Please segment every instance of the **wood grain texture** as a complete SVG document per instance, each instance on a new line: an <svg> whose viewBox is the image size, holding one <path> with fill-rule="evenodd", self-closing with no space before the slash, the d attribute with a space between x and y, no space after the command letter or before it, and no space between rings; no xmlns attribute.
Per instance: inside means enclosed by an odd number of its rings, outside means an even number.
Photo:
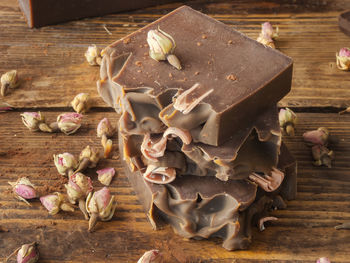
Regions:
<svg viewBox="0 0 350 263"><path fill-rule="evenodd" d="M298 196L296 200L289 202L287 209L272 212L280 219L269 224L264 232L259 232L255 229L253 242L250 250L231 252L221 248L220 240L200 241L186 240L174 234L170 227L154 232L124 174L116 151L112 160L102 160L97 167L114 166L118 173L111 186L111 190L116 196L118 203L117 212L110 222L98 223L95 233L87 233L87 223L77 209L74 213L60 213L51 217L38 201L34 201L31 208L15 199L11 193L8 181L15 181L18 177L27 176L39 189L41 194L62 189L62 178L57 172L51 155L67 151L77 155L86 144L101 147L95 129L98 121L104 117L109 117L115 124L118 115L111 112L92 112L84 116L83 126L75 135L51 134L31 132L21 123L19 111L0 114L0 206L0 253L3 257L21 244L35 240L40 244L41 262L136 262L138 257L145 251L154 248L160 249L174 262L314 262L319 256L328 256L334 262L350 262L348 255L348 245L350 241L349 231L335 231L334 226L350 219L350 176L349 171L350 161L350 115L307 113L299 113L299 122L295 137L286 137L284 140L297 159L299 167ZM332 169L313 167L310 150L302 141L302 132L324 126L340 138L340 144L332 147L337 155ZM42 111L48 120L54 120L59 113L54 111ZM96 188L102 187L96 179L95 169L90 169L87 174L91 176ZM112 139L117 143L117 138Z"/></svg>
<svg viewBox="0 0 350 263"><path fill-rule="evenodd" d="M97 94L95 84L98 77L98 68L88 66L83 55L89 45L96 44L101 48L157 19L183 3L177 3L126 13L88 19L35 29L28 29L15 1L0 0L0 56L5 63L0 63L0 73L12 69L17 69L23 80L22 86L4 99L16 107L65 107L78 92L89 92L96 101L95 106L102 107L106 106ZM255 39L259 34L261 22L269 21L280 27L280 36L276 44L279 50L290 56L294 59L294 74L293 85L291 93L281 101L280 105L298 107L320 107L325 106L344 107L349 105L350 90L348 88L349 74L337 69L335 63L335 53L342 47L348 45L350 38L339 31L337 23L337 17L341 10L350 9L350 3L346 1L252 1L205 1L189 1L187 4L206 13ZM104 25L108 28L112 35L107 34Z"/></svg>

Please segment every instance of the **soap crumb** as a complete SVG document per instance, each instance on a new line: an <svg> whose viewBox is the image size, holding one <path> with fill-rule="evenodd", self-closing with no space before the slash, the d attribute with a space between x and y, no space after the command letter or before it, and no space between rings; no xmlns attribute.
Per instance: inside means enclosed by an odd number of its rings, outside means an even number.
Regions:
<svg viewBox="0 0 350 263"><path fill-rule="evenodd" d="M136 61L135 64L136 66L141 67L142 67L142 62L140 61Z"/></svg>
<svg viewBox="0 0 350 263"><path fill-rule="evenodd" d="M202 39L207 39L207 35L203 34L202 37Z"/></svg>
<svg viewBox="0 0 350 263"><path fill-rule="evenodd" d="M137 70L138 74L139 73L143 72L141 70Z"/></svg>
<svg viewBox="0 0 350 263"><path fill-rule="evenodd" d="M129 44L131 42L130 38L127 38L123 40L124 45L125 44Z"/></svg>
<svg viewBox="0 0 350 263"><path fill-rule="evenodd" d="M210 59L208 62L208 65L211 65L212 63L212 61Z"/></svg>
<svg viewBox="0 0 350 263"><path fill-rule="evenodd" d="M203 43L197 42L197 46L201 46L202 44Z"/></svg>
<svg viewBox="0 0 350 263"><path fill-rule="evenodd" d="M232 44L233 42L234 41L230 40L229 39L228 44Z"/></svg>
<svg viewBox="0 0 350 263"><path fill-rule="evenodd" d="M193 74L195 75L199 75L199 73L201 72L197 71Z"/></svg>
<svg viewBox="0 0 350 263"><path fill-rule="evenodd" d="M227 76L226 79L229 80L233 81L237 79L237 77L235 75L231 74Z"/></svg>
<svg viewBox="0 0 350 263"><path fill-rule="evenodd" d="M172 73L169 73L169 78L173 78L173 77Z"/></svg>

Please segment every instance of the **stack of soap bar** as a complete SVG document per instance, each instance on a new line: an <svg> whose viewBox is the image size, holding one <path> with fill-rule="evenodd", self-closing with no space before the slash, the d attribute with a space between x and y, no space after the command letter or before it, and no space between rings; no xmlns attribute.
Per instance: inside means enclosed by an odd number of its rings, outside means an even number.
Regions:
<svg viewBox="0 0 350 263"><path fill-rule="evenodd" d="M97 16L142 8L173 2L177 0L134 0L130 1L116 0L18 0L21 9L24 15L29 27L39 27L82 18Z"/></svg>
<svg viewBox="0 0 350 263"><path fill-rule="evenodd" d="M292 60L278 51L264 46L223 24L184 5L153 23L114 43L103 50L103 58L97 87L102 98L120 114L119 127L119 143L127 176L140 199L153 226L157 229L162 223L170 224L176 233L187 238L200 238L221 237L225 248L230 250L247 248L251 242L251 227L255 224L262 226L272 208L285 208L284 200L296 198L296 162L282 142L276 103L290 91L292 76ZM158 62L149 57L149 47L146 40L149 30L160 29L173 37L176 43L175 54L183 68L179 71L166 62ZM199 102L182 110L183 102L188 103Z"/></svg>

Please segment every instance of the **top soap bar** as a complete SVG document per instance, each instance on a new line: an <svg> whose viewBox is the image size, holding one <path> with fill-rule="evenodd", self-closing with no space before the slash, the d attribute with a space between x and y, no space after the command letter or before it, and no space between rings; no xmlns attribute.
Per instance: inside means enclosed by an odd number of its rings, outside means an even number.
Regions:
<svg viewBox="0 0 350 263"><path fill-rule="evenodd" d="M98 90L106 102L118 109L125 94L137 92L145 94L148 98L143 100L155 99L152 107L157 106L159 110L159 117L167 126L176 127L191 131L195 141L217 146L230 139L235 130L255 118L258 113L269 106L274 105L290 91L292 76L292 60L280 52L263 45L222 23L187 6L182 6L151 24L108 46L103 52L103 60L101 68L101 80L98 86ZM149 57L149 48L146 41L148 30L159 28L173 37L176 43L175 55L179 58L182 66L181 71L176 69L166 62L158 62ZM189 96L199 96L212 89L211 93L203 99L199 105L186 115L173 107L175 97L194 86L199 87ZM129 106L122 109L128 111L135 123L140 122L137 112L132 112Z"/></svg>

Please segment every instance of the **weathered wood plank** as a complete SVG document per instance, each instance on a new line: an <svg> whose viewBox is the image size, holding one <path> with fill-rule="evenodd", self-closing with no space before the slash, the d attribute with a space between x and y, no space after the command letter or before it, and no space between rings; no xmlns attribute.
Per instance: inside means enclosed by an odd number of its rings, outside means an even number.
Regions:
<svg viewBox="0 0 350 263"><path fill-rule="evenodd" d="M15 90L4 99L16 107L66 107L78 92L89 92L96 101L95 106L100 107L106 106L98 96L95 87L95 83L98 78L98 68L88 66L83 55L87 47L94 43L101 47L105 46L120 38L153 21L165 13L181 5L181 3L176 3L154 8L120 14L110 15L99 18L93 18L37 29L28 29L15 1L0 0L0 55L4 63L0 63L0 72L16 68L24 80L20 89ZM266 2L262 1L219 1L219 3L206 3L206 1L190 1L189 5L201 10L253 38L257 37L260 30L260 24L268 20L280 27L280 37L276 44L282 52L292 57L295 63L293 85L292 92L279 104L297 107L312 107L323 106L344 107L349 105L350 92L348 88L349 74L336 69L335 62L335 53L340 48L348 45L349 38L339 31L337 23L337 18L339 11L350 7L348 1L305 1L301 3L293 1L285 1L281 5L278 0ZM103 27L105 25L113 35L108 34Z"/></svg>
<svg viewBox="0 0 350 263"><path fill-rule="evenodd" d="M348 171L350 155L350 115L303 113L298 114L300 120L294 137L286 137L285 141L298 160L299 167L298 196L296 200L289 202L287 209L273 212L280 220L270 223L265 231L260 233L254 229L254 239L250 250L244 251L229 252L220 247L220 240L200 241L186 240L174 234L170 227L157 231L153 231L133 191L129 186L116 153L112 160L102 160L98 167L115 166L118 174L109 189L117 196L118 206L117 211L111 222L99 223L95 232L90 234L86 232L87 224L80 212L68 213L60 213L54 216L49 215L37 200L30 207L16 200L11 194L7 181L15 181L18 177L27 176L37 185L41 193L55 189L60 190L61 178L53 165L52 154L67 151L77 155L87 143L100 148L100 142L96 135L95 128L99 120L106 116L116 122L117 116L114 112L91 112L86 115L81 130L74 135L50 134L31 132L21 123L19 112L8 112L0 115L0 186L0 256L5 256L22 243L35 240L39 242L43 262L136 262L138 257L146 250L154 248L161 249L172 262L314 262L319 256L327 256L334 262L350 262L348 257L349 231L334 231L334 226L350 219L350 176ZM302 141L302 132L324 126L340 138L340 144L333 147L336 153L336 160L332 169L313 167L309 148ZM86 173L91 176L97 189L102 186L96 180L95 168ZM54 120L59 113L54 111L45 111L48 120Z"/></svg>

